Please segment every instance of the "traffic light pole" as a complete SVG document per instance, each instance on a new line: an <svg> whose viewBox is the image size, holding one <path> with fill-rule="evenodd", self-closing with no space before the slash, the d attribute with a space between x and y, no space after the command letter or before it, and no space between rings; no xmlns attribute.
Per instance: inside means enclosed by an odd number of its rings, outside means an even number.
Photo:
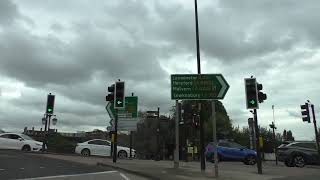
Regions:
<svg viewBox="0 0 320 180"><path fill-rule="evenodd" d="M179 113L182 113L178 110L180 109L179 106L180 105L177 99L176 101L176 107L175 124L175 145L176 143L174 154L174 168L179 168L179 119L180 121L179 117L180 117Z"/></svg>
<svg viewBox="0 0 320 180"><path fill-rule="evenodd" d="M217 144L218 144L217 140L216 123L216 115L215 104L215 100L213 100L211 106L212 104L212 118L213 134L214 150L214 166L215 178L218 178L218 157Z"/></svg>
<svg viewBox="0 0 320 180"><path fill-rule="evenodd" d="M319 141L319 136L316 122L316 118L314 109L314 105L312 103L311 108L312 108L313 120L315 130L316 142L317 149L319 156L320 154L320 147L319 143L320 139Z"/></svg>
<svg viewBox="0 0 320 180"><path fill-rule="evenodd" d="M196 40L197 58L197 66L198 74L201 74L201 60L200 55L199 30L198 19L198 15L197 0L194 1L195 13L195 17L196 35ZM204 143L204 128L202 119L200 114L200 155L201 167L201 171L204 171L206 167L205 164L205 159L204 154L205 150ZM200 101L198 105L199 109L199 112L201 112L201 105Z"/></svg>
<svg viewBox="0 0 320 180"><path fill-rule="evenodd" d="M117 136L118 120L118 109L115 109L115 116L114 114L115 118L115 125L114 140L113 155L113 162L116 163L117 159Z"/></svg>
<svg viewBox="0 0 320 180"><path fill-rule="evenodd" d="M273 129L273 139L274 143L273 141L274 147L274 151L275 155L276 165L278 165L277 151L276 142L275 127L274 123L273 125L274 125L272 129Z"/></svg>
<svg viewBox="0 0 320 180"><path fill-rule="evenodd" d="M258 110L254 109L254 123L255 127L256 143L257 159L257 163L258 173L261 174L262 174L262 169L261 154L259 142L259 137L260 135L258 125L257 111Z"/></svg>

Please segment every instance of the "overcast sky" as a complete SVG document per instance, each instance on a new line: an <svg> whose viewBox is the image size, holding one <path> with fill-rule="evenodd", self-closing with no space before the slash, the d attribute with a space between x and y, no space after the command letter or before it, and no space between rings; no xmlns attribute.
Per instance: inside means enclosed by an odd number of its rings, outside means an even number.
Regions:
<svg viewBox="0 0 320 180"><path fill-rule="evenodd" d="M170 74L181 73L197 73L195 39L194 0L150 0L146 1L138 0L70 0L66 1L48 0L0 0L0 128L9 131L21 131L26 126L40 128L46 102L46 96L50 92L56 95L55 113L58 118L57 128L61 131L73 132L83 130L104 129L108 124L109 118L105 110L105 98L107 86L119 78L126 81L126 92L129 96L133 91L139 98L139 110L155 110L159 106L162 113L167 113L170 106L174 105L174 101L170 100ZM235 126L247 126L247 117L251 116L245 106L244 79L253 75L263 85L268 98L259 108L259 119L261 126L268 126L272 120L272 107L274 103L276 123L279 131L291 129L296 139L314 139L313 125L302 122L300 115L300 105L308 99L315 104L317 115L320 116L320 53L319 49L320 41L320 15L317 8L320 7L320 2L316 0L303 1L285 0L280 1L264 0L255 1L249 0L198 0L200 33L201 65L202 73L222 73L231 86L223 102L232 121Z"/></svg>

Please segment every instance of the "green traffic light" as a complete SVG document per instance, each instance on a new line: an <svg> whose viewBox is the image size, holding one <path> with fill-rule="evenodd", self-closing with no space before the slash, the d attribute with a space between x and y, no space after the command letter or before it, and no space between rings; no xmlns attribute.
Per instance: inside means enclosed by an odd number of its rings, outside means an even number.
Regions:
<svg viewBox="0 0 320 180"><path fill-rule="evenodd" d="M249 103L253 105L255 104L255 100L250 100Z"/></svg>
<svg viewBox="0 0 320 180"><path fill-rule="evenodd" d="M50 108L49 107L48 112L52 112L52 109Z"/></svg>

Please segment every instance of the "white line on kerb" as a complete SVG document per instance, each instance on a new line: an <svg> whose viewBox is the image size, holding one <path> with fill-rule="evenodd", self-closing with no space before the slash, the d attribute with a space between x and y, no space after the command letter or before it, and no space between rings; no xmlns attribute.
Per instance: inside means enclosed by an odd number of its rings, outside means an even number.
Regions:
<svg viewBox="0 0 320 180"><path fill-rule="evenodd" d="M122 173L120 173L120 176L126 180L131 180L129 178Z"/></svg>
<svg viewBox="0 0 320 180"><path fill-rule="evenodd" d="M104 171L104 172L88 173L77 174L71 175L65 175L53 176L49 176L36 178L32 178L20 179L21 180L41 180L55 178L59 178L74 177L86 175L95 175L104 174L115 173L119 171Z"/></svg>

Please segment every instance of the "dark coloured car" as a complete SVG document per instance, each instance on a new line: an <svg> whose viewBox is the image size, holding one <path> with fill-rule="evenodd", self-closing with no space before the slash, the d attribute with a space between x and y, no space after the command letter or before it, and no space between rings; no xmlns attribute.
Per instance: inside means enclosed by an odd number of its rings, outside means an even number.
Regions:
<svg viewBox="0 0 320 180"><path fill-rule="evenodd" d="M286 166L291 167L301 167L301 168L308 164L315 164L320 165L320 156L317 151L315 142L293 142L285 146L279 147L278 148L278 160L284 162Z"/></svg>
<svg viewBox="0 0 320 180"><path fill-rule="evenodd" d="M247 148L241 145L234 142L222 141L220 142L219 142L217 147L218 155L218 161L229 160L241 161L245 163L243 164L250 165L254 165L256 162L256 151ZM206 150L205 154L208 161L214 162L214 148L213 143L209 143L206 148Z"/></svg>

